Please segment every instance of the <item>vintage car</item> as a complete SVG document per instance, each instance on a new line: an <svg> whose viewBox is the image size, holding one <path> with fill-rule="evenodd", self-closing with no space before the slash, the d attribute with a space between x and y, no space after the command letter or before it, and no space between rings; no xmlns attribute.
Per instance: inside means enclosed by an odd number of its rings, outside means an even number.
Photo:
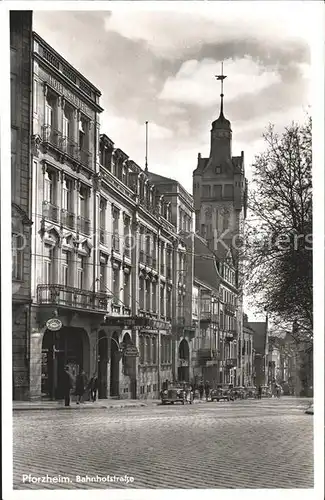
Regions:
<svg viewBox="0 0 325 500"><path fill-rule="evenodd" d="M245 391L244 387L240 386L232 388L232 393L235 400L238 399L244 399L245 397Z"/></svg>
<svg viewBox="0 0 325 500"><path fill-rule="evenodd" d="M265 398L268 397L266 398L271 398L272 396L272 389L268 386L261 386L262 391L261 396Z"/></svg>
<svg viewBox="0 0 325 500"><path fill-rule="evenodd" d="M229 401L234 399L234 397L232 393L232 389L228 387L219 385L217 388L211 390L210 395L211 402L212 401L218 401L222 400L225 401Z"/></svg>
<svg viewBox="0 0 325 500"><path fill-rule="evenodd" d="M186 403L192 404L193 400L193 392L189 388L185 388L182 386L173 386L165 390L161 391L161 402L163 405L168 404L180 403L184 405Z"/></svg>
<svg viewBox="0 0 325 500"><path fill-rule="evenodd" d="M257 398L257 391L256 387L252 386L248 387L245 387L244 389L245 395L245 399L253 398L253 399Z"/></svg>

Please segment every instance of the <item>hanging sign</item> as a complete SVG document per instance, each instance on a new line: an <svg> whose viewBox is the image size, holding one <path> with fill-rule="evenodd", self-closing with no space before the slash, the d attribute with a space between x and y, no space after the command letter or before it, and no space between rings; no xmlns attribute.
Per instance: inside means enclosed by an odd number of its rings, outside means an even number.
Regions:
<svg viewBox="0 0 325 500"><path fill-rule="evenodd" d="M53 331L57 331L61 329L62 328L62 324L61 320L60 320L56 318L51 318L46 322L46 326L48 330Z"/></svg>

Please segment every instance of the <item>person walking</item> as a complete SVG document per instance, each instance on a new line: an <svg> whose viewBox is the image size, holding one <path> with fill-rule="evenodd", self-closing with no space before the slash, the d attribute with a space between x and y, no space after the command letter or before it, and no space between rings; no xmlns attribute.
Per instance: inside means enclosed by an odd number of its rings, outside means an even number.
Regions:
<svg viewBox="0 0 325 500"><path fill-rule="evenodd" d="M203 381L201 381L198 388L199 389L200 401L203 397L204 391L204 388Z"/></svg>
<svg viewBox="0 0 325 500"><path fill-rule="evenodd" d="M71 390L73 386L73 380L69 368L68 364L64 369L62 380L62 386L65 403L65 406L70 406L70 396Z"/></svg>
<svg viewBox="0 0 325 500"><path fill-rule="evenodd" d="M89 397L90 401L95 402L97 397L98 385L98 379L95 374L90 380L89 385Z"/></svg>
<svg viewBox="0 0 325 500"><path fill-rule="evenodd" d="M258 390L258 399L261 399L262 397L262 389L261 385L259 385Z"/></svg>
<svg viewBox="0 0 325 500"><path fill-rule="evenodd" d="M205 384L205 389L204 387L205 391L206 400L207 402L209 397L210 391L210 386L208 381L206 381Z"/></svg>
<svg viewBox="0 0 325 500"><path fill-rule="evenodd" d="M83 398L87 385L86 375L83 369L81 371L77 377L76 380L76 391L77 401L76 403L78 404L83 402Z"/></svg>

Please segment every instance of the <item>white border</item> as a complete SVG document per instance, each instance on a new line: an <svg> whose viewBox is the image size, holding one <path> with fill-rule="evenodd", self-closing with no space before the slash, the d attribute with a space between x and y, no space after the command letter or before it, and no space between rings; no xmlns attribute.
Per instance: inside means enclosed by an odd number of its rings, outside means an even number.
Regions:
<svg viewBox="0 0 325 500"><path fill-rule="evenodd" d="M17 2L5 1L0 4L1 70L1 240L2 266L1 270L2 286L2 391L3 396L2 419L3 451L2 455L4 500L19 499L51 498L56 495L65 498L80 498L86 496L120 499L165 499L166 495L180 499L199 496L203 499L228 498L275 498L290 498L306 500L310 498L324 498L324 334L324 164L324 63L323 22L324 8L322 2L303 2L315 11L315 23L313 33L312 59L313 79L313 126L314 224L314 259L315 363L314 385L315 389L315 490L167 490L82 490L56 491L12 490L12 411L11 378L12 369L11 316L11 293L10 238L11 230L10 187L10 147L9 78L4 77L9 74L9 35L8 10L103 10L135 10L188 11L193 12L218 8L222 8L220 3L196 1L168 2L141 1L101 2L42 1L29 2L23 1ZM294 10L294 2L281 2L288 6ZM277 464L270 464L276 474ZM183 479L186 484L186 465ZM252 2L246 2L250 7Z"/></svg>

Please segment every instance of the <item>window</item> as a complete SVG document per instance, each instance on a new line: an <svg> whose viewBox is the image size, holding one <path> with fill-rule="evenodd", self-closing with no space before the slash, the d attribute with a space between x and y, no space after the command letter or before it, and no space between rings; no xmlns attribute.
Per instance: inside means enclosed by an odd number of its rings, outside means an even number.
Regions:
<svg viewBox="0 0 325 500"><path fill-rule="evenodd" d="M61 270L61 282L64 286L68 286L69 284L69 271L70 257L70 253L67 251L62 251Z"/></svg>
<svg viewBox="0 0 325 500"><path fill-rule="evenodd" d="M54 198L54 176L52 172L46 171L44 177L44 201L46 201L49 203L53 204Z"/></svg>
<svg viewBox="0 0 325 500"><path fill-rule="evenodd" d="M209 185L203 185L202 197L207 198L211 196L211 186Z"/></svg>
<svg viewBox="0 0 325 500"><path fill-rule="evenodd" d="M88 193L89 195L87 188L83 186L80 187L79 196L79 213L81 217L87 218L88 216Z"/></svg>
<svg viewBox="0 0 325 500"><path fill-rule="evenodd" d="M224 188L224 194L225 198L232 198L234 193L234 188L232 184L226 184Z"/></svg>
<svg viewBox="0 0 325 500"><path fill-rule="evenodd" d="M12 237L12 280L23 280L23 255L24 241L22 235L13 234Z"/></svg>
<svg viewBox="0 0 325 500"><path fill-rule="evenodd" d="M139 305L140 309L144 310L144 280L141 276L139 279Z"/></svg>
<svg viewBox="0 0 325 500"><path fill-rule="evenodd" d="M45 245L44 250L43 272L43 284L50 284L52 283L53 263L53 252L52 247Z"/></svg>
<svg viewBox="0 0 325 500"><path fill-rule="evenodd" d="M65 138L71 138L72 134L72 109L67 105L65 105L63 113L63 130L62 130L64 139Z"/></svg>
<svg viewBox="0 0 325 500"><path fill-rule="evenodd" d="M151 363L151 342L150 337L145 337L145 362L149 364Z"/></svg>
<svg viewBox="0 0 325 500"><path fill-rule="evenodd" d="M80 150L87 150L88 148L88 131L89 125L87 120L83 117L81 117L79 121L79 146Z"/></svg>
<svg viewBox="0 0 325 500"><path fill-rule="evenodd" d="M152 308L153 312L156 312L157 308L157 284L158 283L154 282L152 284Z"/></svg>
<svg viewBox="0 0 325 500"><path fill-rule="evenodd" d="M120 269L118 268L113 270L113 275L112 273L113 281L113 287L112 285L113 293L113 298L115 302L115 303L119 303L120 289Z"/></svg>
<svg viewBox="0 0 325 500"><path fill-rule="evenodd" d="M19 172L17 168L17 130L12 128L11 131L11 191L12 201L16 200L17 195L17 191L19 194Z"/></svg>
<svg viewBox="0 0 325 500"><path fill-rule="evenodd" d="M160 293L161 291L160 298L160 312L161 316L165 316L165 291L164 287L162 287Z"/></svg>
<svg viewBox="0 0 325 500"><path fill-rule="evenodd" d="M124 274L124 294L123 301L126 307L129 307L130 305L130 275L128 274Z"/></svg>
<svg viewBox="0 0 325 500"><path fill-rule="evenodd" d="M10 81L10 91L11 111L11 125L16 125L17 109L17 93L16 95L17 89L17 79L16 75L11 74Z"/></svg>
<svg viewBox="0 0 325 500"><path fill-rule="evenodd" d="M63 182L62 187L62 209L66 210L67 211L72 211L71 194L72 194L71 185L71 181L65 179Z"/></svg>
<svg viewBox="0 0 325 500"><path fill-rule="evenodd" d="M82 289L84 288L84 284L85 278L84 274L85 266L85 261L84 257L78 255L77 260L77 288Z"/></svg>
<svg viewBox="0 0 325 500"><path fill-rule="evenodd" d="M167 290L167 294L166 299L167 299L166 310L166 316L169 318L171 318L172 314L171 309L171 291L169 290Z"/></svg>
<svg viewBox="0 0 325 500"><path fill-rule="evenodd" d="M139 338L139 360L140 364L143 364L144 362L145 349L144 348L144 339L143 335L140 335Z"/></svg>
<svg viewBox="0 0 325 500"><path fill-rule="evenodd" d="M157 364L157 339L154 335L154 337L152 337L152 364Z"/></svg>
<svg viewBox="0 0 325 500"><path fill-rule="evenodd" d="M48 94L46 98L45 105L45 126L49 128L53 127L54 125L54 109L56 104L55 99L51 94Z"/></svg>
<svg viewBox="0 0 325 500"><path fill-rule="evenodd" d="M221 199L222 197L222 185L214 185L213 188L213 197L217 199Z"/></svg>
<svg viewBox="0 0 325 500"><path fill-rule="evenodd" d="M149 311L147 310L151 309L150 304L150 288L151 284L150 280L146 280L146 294L145 298L146 302L146 310Z"/></svg>

